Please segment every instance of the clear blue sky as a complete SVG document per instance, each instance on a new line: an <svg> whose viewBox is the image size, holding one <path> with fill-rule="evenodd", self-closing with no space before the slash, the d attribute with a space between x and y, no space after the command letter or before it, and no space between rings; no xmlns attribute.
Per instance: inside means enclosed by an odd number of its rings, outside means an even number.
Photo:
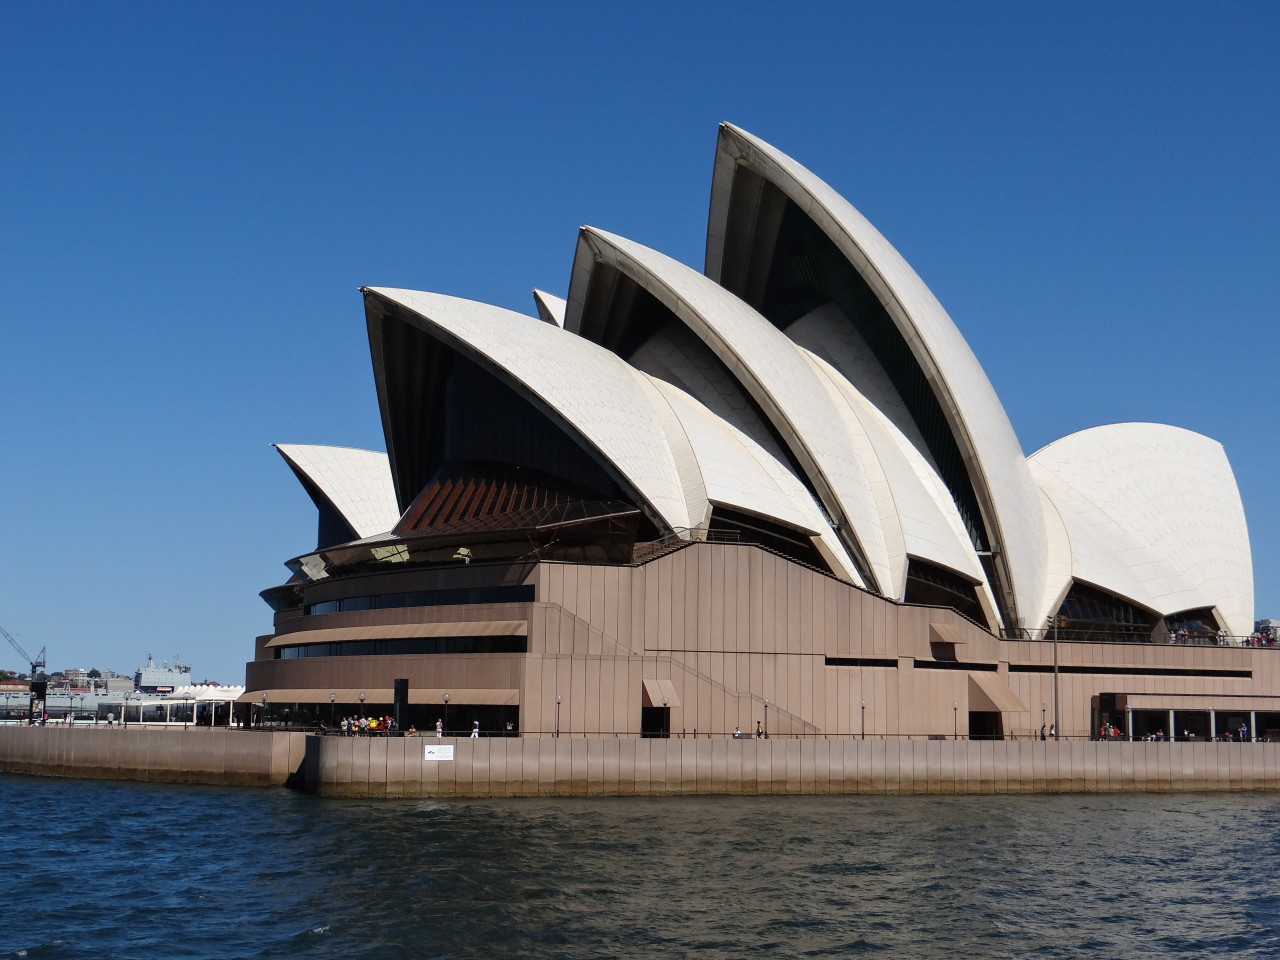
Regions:
<svg viewBox="0 0 1280 960"><path fill-rule="evenodd" d="M531 287L565 293L577 227L587 223L634 239L701 268L716 123L729 119L794 156L845 195L897 246L947 308L987 371L1028 453L1067 433L1104 422L1150 420L1185 426L1222 441L1237 473L1252 534L1258 616L1280 616L1276 291L1280 260L1280 3L495 3L9 3L3 9L4 57L0 59L0 250L4 359L0 369L0 622L33 653L47 644L50 666L133 670L148 654L190 661L197 677L237 683L271 614L257 592L287 578L281 562L314 546L315 510L269 442L307 442L383 448L358 284L437 290L532 313ZM0 644L0 667L24 666Z"/></svg>

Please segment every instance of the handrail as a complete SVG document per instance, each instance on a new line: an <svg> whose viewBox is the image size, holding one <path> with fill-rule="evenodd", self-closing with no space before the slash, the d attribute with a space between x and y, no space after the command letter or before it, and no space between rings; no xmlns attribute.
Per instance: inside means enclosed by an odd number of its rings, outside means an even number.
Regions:
<svg viewBox="0 0 1280 960"><path fill-rule="evenodd" d="M1123 633L1099 630L1095 631L1070 627L1058 629L1057 643L1102 643L1152 646L1217 647L1227 649L1280 649L1280 641L1259 633L1245 636L1226 634L1178 639L1164 635ZM1003 639L1037 642L1054 642L1054 627L1024 628L1009 630Z"/></svg>

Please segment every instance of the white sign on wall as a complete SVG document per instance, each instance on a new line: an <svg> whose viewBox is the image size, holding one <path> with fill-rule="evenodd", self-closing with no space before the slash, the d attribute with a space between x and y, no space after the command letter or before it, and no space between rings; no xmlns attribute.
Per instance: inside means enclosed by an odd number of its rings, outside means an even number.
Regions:
<svg viewBox="0 0 1280 960"><path fill-rule="evenodd" d="M427 744L424 749L424 761L454 761L454 745L437 745Z"/></svg>

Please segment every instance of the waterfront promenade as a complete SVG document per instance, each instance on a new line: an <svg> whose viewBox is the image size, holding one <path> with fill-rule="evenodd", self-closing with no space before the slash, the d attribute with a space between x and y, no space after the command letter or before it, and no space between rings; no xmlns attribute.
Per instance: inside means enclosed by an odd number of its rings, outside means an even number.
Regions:
<svg viewBox="0 0 1280 960"><path fill-rule="evenodd" d="M189 731L10 727L0 730L0 772L62 777L265 786L297 785L325 797L410 797L894 794L989 794L1280 790L1280 743L1163 743L1111 741L1022 741L806 739L444 738L323 737L299 733L193 729ZM444 746L453 759L426 759Z"/></svg>

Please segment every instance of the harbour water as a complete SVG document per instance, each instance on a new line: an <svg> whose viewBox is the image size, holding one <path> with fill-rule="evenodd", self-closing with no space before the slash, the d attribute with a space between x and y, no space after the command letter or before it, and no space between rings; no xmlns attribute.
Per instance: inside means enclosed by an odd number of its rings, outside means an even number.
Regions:
<svg viewBox="0 0 1280 960"><path fill-rule="evenodd" d="M1267 957L1280 956L1280 796L1269 794L1170 794L928 797L796 797L439 801L335 801L278 790L245 790L2 776L0 786L6 818L7 893L0 916L0 958L281 958L698 957Z"/></svg>

